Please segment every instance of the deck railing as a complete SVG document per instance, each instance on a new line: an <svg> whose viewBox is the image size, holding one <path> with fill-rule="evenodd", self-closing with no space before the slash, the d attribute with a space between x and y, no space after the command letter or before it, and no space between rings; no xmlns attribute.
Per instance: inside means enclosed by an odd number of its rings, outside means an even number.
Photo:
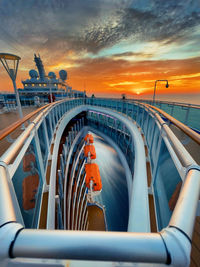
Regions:
<svg viewBox="0 0 200 267"><path fill-rule="evenodd" d="M93 99L84 99L64 100L47 107L35 118L3 155L0 160L0 238L4 247L0 252L0 259L5 260L9 257L38 258L97 260L146 262L174 264L172 266L188 266L190 259L191 240L200 191L200 167L184 147L169 127L167 121L160 117L161 112L147 105L117 100L91 98ZM131 132L131 127L134 121L145 138L145 143L148 148L152 174L151 189L155 199L158 233L109 233L45 230L23 229L23 218L28 215L22 213L20 209L20 196L21 192L17 192L17 186L23 177L19 177L19 169L23 168L23 159L26 154L34 154L34 162L27 171L40 176L42 190L48 190L45 174L52 140L57 141L53 139L55 134L61 134L69 120L83 111L103 113L124 122ZM139 179L134 179L141 174L135 169L132 191L133 192L132 205L137 205L134 194L136 194L141 185ZM139 160L143 158L140 148L134 150L138 162L135 167L140 165ZM35 217L40 209L40 201L36 202ZM137 145L136 136L133 132L135 149ZM177 194L179 187L182 187L181 192ZM176 199L175 203L171 200L172 196ZM109 128L109 121L105 122ZM145 193L140 197L145 197ZM139 212L136 207L135 212Z"/></svg>
<svg viewBox="0 0 200 267"><path fill-rule="evenodd" d="M177 102L163 101L155 101L153 104L153 101L140 99L138 100L136 100L140 103L146 103L150 105L153 105L158 108L164 111L178 120L184 124L199 132L200 132L200 122L198 118L199 118L200 114L200 105L194 104L190 104Z"/></svg>

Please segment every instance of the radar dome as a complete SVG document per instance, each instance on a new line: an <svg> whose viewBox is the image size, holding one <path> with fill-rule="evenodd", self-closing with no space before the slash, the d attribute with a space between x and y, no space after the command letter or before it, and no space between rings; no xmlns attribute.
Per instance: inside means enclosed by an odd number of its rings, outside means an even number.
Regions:
<svg viewBox="0 0 200 267"><path fill-rule="evenodd" d="M50 79L55 79L56 77L56 76L54 72L50 72L49 71L48 76Z"/></svg>
<svg viewBox="0 0 200 267"><path fill-rule="evenodd" d="M38 78L38 74L36 70L33 69L29 71L29 74L31 78Z"/></svg>
<svg viewBox="0 0 200 267"><path fill-rule="evenodd" d="M61 70L60 69L59 74L60 77L63 81L67 79L67 72L65 70Z"/></svg>

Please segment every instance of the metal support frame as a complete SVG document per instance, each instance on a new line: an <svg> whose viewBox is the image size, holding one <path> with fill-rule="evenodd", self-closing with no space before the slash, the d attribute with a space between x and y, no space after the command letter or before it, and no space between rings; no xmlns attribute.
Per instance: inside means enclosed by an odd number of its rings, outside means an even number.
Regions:
<svg viewBox="0 0 200 267"><path fill-rule="evenodd" d="M65 173L64 190L64 229L68 228L67 227L68 224L69 226L69 221L66 221L67 209L67 198L66 194L67 186L67 177L69 166L70 161L74 147L81 136L85 134L85 129L82 129L76 137L76 138L73 143L74 144L70 144L70 150L69 150L67 159Z"/></svg>
<svg viewBox="0 0 200 267"><path fill-rule="evenodd" d="M78 214L77 216L78 208L77 209L78 203L76 202L80 200L78 199L77 201L77 189L79 185L80 181L80 178L82 173L84 169L85 160L84 158L83 162L82 166L81 166L77 175L78 175L77 182L76 190L75 192L75 196L73 204L73 208L72 211L73 209L72 225L73 226L74 224L74 220L75 222L75 227L73 227L73 231L74 230L76 230L77 220ZM74 211L76 206L77 210L77 212Z"/></svg>
<svg viewBox="0 0 200 267"><path fill-rule="evenodd" d="M53 151L52 158L52 163L50 175L50 184L48 204L47 221L47 229L54 229L55 225L55 200L56 180L56 170L58 153L59 145L62 135L63 132L67 124L71 119L84 110L83 106L79 107L75 108L77 109L73 109L62 117L62 119L57 130L56 136L55 138ZM65 229L65 224L64 227Z"/></svg>
<svg viewBox="0 0 200 267"><path fill-rule="evenodd" d="M33 230L24 229L20 231L15 241L10 254L14 257L43 258L68 259L96 260L113 261L125 261L161 263L169 263L170 259L167 253L166 247L161 235L152 233L148 234L100 232L61 231ZM182 254L178 245L172 247L179 248L176 254L178 259L177 262ZM172 245L172 240L168 240L163 233L162 235L169 243L167 247ZM183 259L187 259L187 254ZM174 239L172 235L170 239ZM173 231L167 230L171 233ZM77 247L78 249L73 249Z"/></svg>
<svg viewBox="0 0 200 267"><path fill-rule="evenodd" d="M165 134L165 138L168 138L181 164L189 170L186 174L186 178L177 203L168 226L159 233L103 233L94 232L39 230L33 230L23 229L23 226L16 223L17 218L15 207L13 203L12 192L9 186L7 173L4 166L0 166L1 183L0 190L0 262L9 257L51 258L102 260L109 260L141 262L164 263L170 264L174 266L189 266L192 234L200 190L200 173L199 168L192 168L193 165L198 166L182 145L163 121L158 114L154 112L149 108L147 112L151 112L158 124L160 124ZM107 109L84 105L73 110L67 114L67 118L61 120L55 141L56 147L63 128L66 124L69 118L83 111L88 110L100 111L113 116L119 119L123 117L123 121L130 132L130 121L120 114ZM12 149L10 148L2 157L4 164L9 164L18 150L22 147L23 143L34 129L34 125L42 119L42 116L38 116L33 124L30 124L20 137L11 145ZM134 193L141 186L137 184L133 187ZM137 144L135 144L135 152L138 156ZM51 175L51 181L53 176L53 171ZM53 197L55 202L55 191ZM53 154L56 155L56 148ZM80 104L76 101L76 105ZM93 99L94 104L96 99Z"/></svg>
<svg viewBox="0 0 200 267"><path fill-rule="evenodd" d="M80 206L80 211L82 211L82 208L83 202L82 200L80 205L80 199L82 194L83 194L83 190L85 190L84 192L85 194L85 198L86 196L86 191L84 180L85 182L85 174L82 175L84 175L83 178L83 179L79 193L77 207L77 212L75 216L76 217L75 226L75 230L80 230L79 226L80 224L80 214L78 214L79 206Z"/></svg>
<svg viewBox="0 0 200 267"><path fill-rule="evenodd" d="M34 141L35 147L36 158L39 168L41 177L43 181L43 184L47 185L46 184L45 170L44 165L42 158L41 147L40 148L38 133L36 132L34 137Z"/></svg>
<svg viewBox="0 0 200 267"><path fill-rule="evenodd" d="M82 190L81 195L83 192L83 197L81 202L80 211L79 217L78 220L78 229L81 230L81 226L82 218L83 214L84 204L88 202L86 202L87 196L86 192L87 192L85 187L83 187Z"/></svg>
<svg viewBox="0 0 200 267"><path fill-rule="evenodd" d="M70 225L70 220L68 220L68 227L70 227L70 229L73 229L73 224L74 210L74 206L71 202L72 198L72 186L74 181L76 168L77 167L80 156L83 150L84 144L83 144L81 148L79 149L81 150L76 151L77 155L76 159L75 157L74 159L71 172L70 175L70 179L68 191L68 219L70 218L70 214L72 214L72 225ZM71 207L72 205L72 209L71 211Z"/></svg>

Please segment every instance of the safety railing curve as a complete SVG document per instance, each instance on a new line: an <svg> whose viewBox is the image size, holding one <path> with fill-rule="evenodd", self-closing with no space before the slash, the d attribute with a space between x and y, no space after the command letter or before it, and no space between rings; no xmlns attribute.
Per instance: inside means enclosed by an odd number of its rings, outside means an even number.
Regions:
<svg viewBox="0 0 200 267"><path fill-rule="evenodd" d="M85 233L65 231L35 230L23 229L23 226L15 223L17 220L11 194L11 190L10 179L7 175L6 168L13 156L12 151L4 157L5 161L1 161L0 172L1 177L0 182L0 203L4 203L0 205L1 222L0 235L4 241L4 248L0 253L1 258L4 259L8 257L8 250L11 257L17 257L74 259L113 260L125 261L146 262L171 263L175 266L188 266L192 234L200 190L200 168L192 158L182 146L158 113L149 108L136 105L135 108L127 108L120 102L119 106L122 112L126 114L128 119L131 113L136 115L136 121L146 135L150 141L152 137L149 130L149 125L157 125L163 139L170 148L170 152L180 169L185 168L183 175L184 179L181 192L167 228L157 233L100 233L96 232L92 233ZM31 132L33 128L32 126L26 129L20 138L15 141L15 154L23 147L23 143ZM102 106L113 109L115 109L116 102L107 101L101 102ZM63 111L60 109L57 115L57 121L67 110L63 109ZM89 104L98 105L93 98ZM41 115L37 118L36 123L43 119ZM79 101L77 105L84 105L84 101ZM149 114L146 121L144 117L146 112ZM86 244L89 249L85 250ZM10 245L14 239L12 247ZM117 108L115 111L121 111ZM73 247L70 246L73 241ZM76 106L72 105L71 109ZM121 252L116 254L117 251ZM170 146L172 142L173 146Z"/></svg>

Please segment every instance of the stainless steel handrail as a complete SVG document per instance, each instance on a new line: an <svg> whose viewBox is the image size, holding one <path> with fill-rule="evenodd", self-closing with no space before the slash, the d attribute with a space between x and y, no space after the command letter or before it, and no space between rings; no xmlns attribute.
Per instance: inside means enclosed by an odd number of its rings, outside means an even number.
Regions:
<svg viewBox="0 0 200 267"><path fill-rule="evenodd" d="M198 144L200 145L200 134L199 134L190 128L186 125L182 123L167 113L160 109L151 105L145 104L147 106L157 111L161 114L176 126L181 130L188 136L192 139Z"/></svg>
<svg viewBox="0 0 200 267"><path fill-rule="evenodd" d="M195 161L189 153L182 144L169 127L166 123L154 109L148 105L144 104L140 104L141 106L145 108L150 112L152 113L163 129L168 137L170 141L173 145L174 150L178 157L184 167L187 167L191 165L197 165L196 161Z"/></svg>
<svg viewBox="0 0 200 267"><path fill-rule="evenodd" d="M0 257L8 257L8 250L10 249L11 256L16 257L68 258L79 259L86 259L113 260L128 261L153 262L166 263L169 258L173 259L175 258L172 254L176 253L176 259L177 266L184 263L185 258L180 254L183 253L188 260L190 251L190 246L189 239L191 239L196 211L200 190L200 168L178 140L157 112L150 107L141 105L150 112L151 112L167 135L184 167L188 169L183 187L174 211L167 229L160 233L155 234L137 233L98 233L59 231L37 230L23 230L16 236L12 248L9 244L13 241L13 237L9 242L7 251L3 250L5 254L0 253ZM8 179L5 167L0 166L0 172L1 176L0 183L0 203L1 225L0 232L4 231L4 225L8 222L12 222L16 220L16 216L8 182ZM24 131L26 133L18 138L13 145L15 151L9 150L5 157L3 154L4 163L0 164L6 166L22 146L25 139L32 132L34 125ZM93 106L88 108L94 110L107 113L109 109L98 108ZM40 114L36 119L36 123L43 118ZM174 237L174 242L170 248L169 240L173 241ZM115 113L114 116L119 114L110 110L109 114ZM178 253L174 248L180 248ZM169 250L171 255L168 255L167 250ZM98 251L102 253L97 255ZM187 261L186 266L189 266Z"/></svg>
<svg viewBox="0 0 200 267"><path fill-rule="evenodd" d="M15 210L12 199L8 182L8 180L5 168L2 166L0 166L0 200L1 198L0 205L0 226L5 224L8 222L14 222L17 220Z"/></svg>
<svg viewBox="0 0 200 267"><path fill-rule="evenodd" d="M19 150L20 150L24 143L26 139L30 134L33 129L38 122L39 122L43 115L41 112L37 117L37 118L32 121L29 125L15 141L15 142L11 144L11 145L1 157L0 160L4 162L5 164L9 164L16 155Z"/></svg>
<svg viewBox="0 0 200 267"><path fill-rule="evenodd" d="M1 157L0 160L7 164L9 164L23 145L26 139L31 133L33 129L40 121L43 117L43 116L47 115L50 110L56 106L65 102L68 102L72 100L72 99L68 100L62 100L46 105L48 106L44 109L39 111L37 116L28 126L22 133L15 141L15 142L11 144L11 145ZM13 128L8 134L12 133L15 129ZM24 120L22 122L20 119L20 125L23 124Z"/></svg>
<svg viewBox="0 0 200 267"><path fill-rule="evenodd" d="M177 106L191 108L195 108L200 109L200 105L196 104L190 104L179 102L163 101L157 100L156 99L155 104L163 104ZM152 100L144 99L131 99L127 98L128 102L130 100L138 102L147 102L152 104L153 101Z"/></svg>
<svg viewBox="0 0 200 267"><path fill-rule="evenodd" d="M198 202L200 194L200 167L199 170L195 169L191 169L188 173L183 187L180 194L174 211L170 220L169 225L177 228L184 232L191 239L192 239L193 229L195 221Z"/></svg>
<svg viewBox="0 0 200 267"><path fill-rule="evenodd" d="M46 111L50 109L54 106L64 102L73 100L73 98L69 99L65 99L61 100L48 104L45 105L32 112L28 114L23 118L17 121L11 125L4 129L0 131L0 140L4 139L6 137L11 134L18 128L23 124L27 122L29 122L30 119L37 115L37 117L40 113L41 111L44 114Z"/></svg>
<svg viewBox="0 0 200 267"><path fill-rule="evenodd" d="M135 233L103 232L72 231L70 231L32 230L26 229L21 231L16 240L13 247L12 254L13 257L47 258L64 259L100 260L109 261L125 261L163 263L167 263L167 254L165 246L160 234L156 233Z"/></svg>

